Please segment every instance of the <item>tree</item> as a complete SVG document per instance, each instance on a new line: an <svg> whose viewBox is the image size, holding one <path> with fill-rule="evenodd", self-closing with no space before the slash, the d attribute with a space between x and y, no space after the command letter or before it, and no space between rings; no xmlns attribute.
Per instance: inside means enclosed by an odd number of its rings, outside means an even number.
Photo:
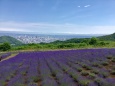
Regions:
<svg viewBox="0 0 115 86"><path fill-rule="evenodd" d="M90 45L94 45L97 44L97 40L98 42L97 38L93 37L92 37L89 42Z"/></svg>
<svg viewBox="0 0 115 86"><path fill-rule="evenodd" d="M7 50L11 49L11 47L9 43L6 42L0 45L0 50L4 51L8 51Z"/></svg>
<svg viewBox="0 0 115 86"><path fill-rule="evenodd" d="M102 41L103 42L98 43L102 46L107 44L106 43Z"/></svg>
<svg viewBox="0 0 115 86"><path fill-rule="evenodd" d="M88 46L89 42L89 39L82 39L84 40L80 43L86 43Z"/></svg>

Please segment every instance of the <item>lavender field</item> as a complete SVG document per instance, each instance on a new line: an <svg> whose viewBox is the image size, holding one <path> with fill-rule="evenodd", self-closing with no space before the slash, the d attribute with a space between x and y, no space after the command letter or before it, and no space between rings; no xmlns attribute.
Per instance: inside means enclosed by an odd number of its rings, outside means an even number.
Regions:
<svg viewBox="0 0 115 86"><path fill-rule="evenodd" d="M28 52L22 52L10 59L0 62L0 86L115 86L115 49L83 49L79 50L72 50L48 51Z"/></svg>
<svg viewBox="0 0 115 86"><path fill-rule="evenodd" d="M7 53L1 54L0 56L0 60L4 59L12 55L11 54L10 52Z"/></svg>

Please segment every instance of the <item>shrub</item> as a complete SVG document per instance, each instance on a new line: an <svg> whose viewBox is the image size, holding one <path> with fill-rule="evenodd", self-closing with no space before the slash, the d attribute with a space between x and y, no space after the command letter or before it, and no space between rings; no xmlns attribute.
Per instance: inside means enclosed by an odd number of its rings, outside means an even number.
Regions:
<svg viewBox="0 0 115 86"><path fill-rule="evenodd" d="M102 86L102 79L98 78L97 77L94 81L99 85L97 86Z"/></svg>
<svg viewBox="0 0 115 86"><path fill-rule="evenodd" d="M115 59L110 60L113 62L115 62Z"/></svg>
<svg viewBox="0 0 115 86"><path fill-rule="evenodd" d="M82 67L85 68L88 66L85 64L83 64Z"/></svg>
<svg viewBox="0 0 115 86"><path fill-rule="evenodd" d="M110 63L106 62L103 62L102 65L104 66L106 66Z"/></svg>
<svg viewBox="0 0 115 86"><path fill-rule="evenodd" d="M81 66L87 70L91 70L92 68L89 66L84 64Z"/></svg>
<svg viewBox="0 0 115 86"><path fill-rule="evenodd" d="M89 42L90 45L94 45L97 44L97 38L93 37L92 37Z"/></svg>
<svg viewBox="0 0 115 86"><path fill-rule="evenodd" d="M72 77L74 80L78 80L77 79L79 75L77 74L73 74Z"/></svg>
<svg viewBox="0 0 115 86"><path fill-rule="evenodd" d="M25 71L21 73L22 75L26 76L27 72L28 71Z"/></svg>
<svg viewBox="0 0 115 86"><path fill-rule="evenodd" d="M106 43L102 41L103 42L101 42L98 44L102 46L106 45Z"/></svg>
<svg viewBox="0 0 115 86"><path fill-rule="evenodd" d="M93 63L92 66L97 67L100 65L97 63Z"/></svg>
<svg viewBox="0 0 115 86"><path fill-rule="evenodd" d="M97 78L94 80L97 85L100 86L112 86L107 82L105 81L100 78Z"/></svg>
<svg viewBox="0 0 115 86"><path fill-rule="evenodd" d="M83 39L82 43L86 43L88 45L89 44L89 40L87 39Z"/></svg>
<svg viewBox="0 0 115 86"><path fill-rule="evenodd" d="M9 76L6 78L6 82L8 82L11 78L11 76Z"/></svg>
<svg viewBox="0 0 115 86"><path fill-rule="evenodd" d="M84 47L88 45L85 43L79 43L78 47Z"/></svg>
<svg viewBox="0 0 115 86"><path fill-rule="evenodd" d="M113 75L115 75L115 70L112 70L111 73Z"/></svg>
<svg viewBox="0 0 115 86"><path fill-rule="evenodd" d="M3 86L7 86L7 83L5 81L1 81L0 84Z"/></svg>
<svg viewBox="0 0 115 86"><path fill-rule="evenodd" d="M82 70L81 75L85 76L89 75L89 73L85 71L83 71Z"/></svg>
<svg viewBox="0 0 115 86"><path fill-rule="evenodd" d="M97 76L93 73L89 73L89 78L91 79L93 79Z"/></svg>
<svg viewBox="0 0 115 86"><path fill-rule="evenodd" d="M79 83L79 86L88 86L90 82L89 80L81 80L77 83Z"/></svg>
<svg viewBox="0 0 115 86"><path fill-rule="evenodd" d="M108 56L105 58L109 59L112 59L112 56Z"/></svg>
<svg viewBox="0 0 115 86"><path fill-rule="evenodd" d="M77 68L77 71L80 72L82 71L82 68Z"/></svg>
<svg viewBox="0 0 115 86"><path fill-rule="evenodd" d="M102 73L98 74L104 78L108 77L109 75L109 73L105 72L100 72Z"/></svg>
<svg viewBox="0 0 115 86"><path fill-rule="evenodd" d="M90 66L86 66L86 70L91 70L92 68Z"/></svg>
<svg viewBox="0 0 115 86"><path fill-rule="evenodd" d="M6 51L10 49L11 49L11 48L10 44L6 42L7 43L3 43L1 46L0 44L0 50L5 51Z"/></svg>
<svg viewBox="0 0 115 86"><path fill-rule="evenodd" d="M102 65L98 65L98 68L102 68L104 66Z"/></svg>
<svg viewBox="0 0 115 86"><path fill-rule="evenodd" d="M98 74L100 72L97 70L92 70L91 73Z"/></svg>
<svg viewBox="0 0 115 86"><path fill-rule="evenodd" d="M40 78L36 76L37 77L32 77L33 81L36 83L41 80L40 79Z"/></svg>

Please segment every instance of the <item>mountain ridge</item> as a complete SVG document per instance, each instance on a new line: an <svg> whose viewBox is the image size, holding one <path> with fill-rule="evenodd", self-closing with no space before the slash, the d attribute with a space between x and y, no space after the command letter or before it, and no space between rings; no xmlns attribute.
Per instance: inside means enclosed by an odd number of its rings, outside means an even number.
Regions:
<svg viewBox="0 0 115 86"><path fill-rule="evenodd" d="M9 43L13 45L19 45L23 44L23 43L16 39L10 36L0 36L0 43L8 42Z"/></svg>
<svg viewBox="0 0 115 86"><path fill-rule="evenodd" d="M115 41L115 33L112 34L103 36L102 36L97 37L101 40L110 41Z"/></svg>

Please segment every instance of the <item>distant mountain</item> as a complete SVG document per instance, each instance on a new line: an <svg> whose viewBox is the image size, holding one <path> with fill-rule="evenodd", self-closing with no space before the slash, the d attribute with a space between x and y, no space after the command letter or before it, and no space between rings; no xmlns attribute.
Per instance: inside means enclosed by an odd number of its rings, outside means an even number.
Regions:
<svg viewBox="0 0 115 86"><path fill-rule="evenodd" d="M23 43L12 37L8 36L1 36L0 39L0 43L8 42L9 43L15 45L19 45L23 44Z"/></svg>
<svg viewBox="0 0 115 86"><path fill-rule="evenodd" d="M115 41L115 33L112 34L103 36L97 37L101 40L106 40L111 41Z"/></svg>

